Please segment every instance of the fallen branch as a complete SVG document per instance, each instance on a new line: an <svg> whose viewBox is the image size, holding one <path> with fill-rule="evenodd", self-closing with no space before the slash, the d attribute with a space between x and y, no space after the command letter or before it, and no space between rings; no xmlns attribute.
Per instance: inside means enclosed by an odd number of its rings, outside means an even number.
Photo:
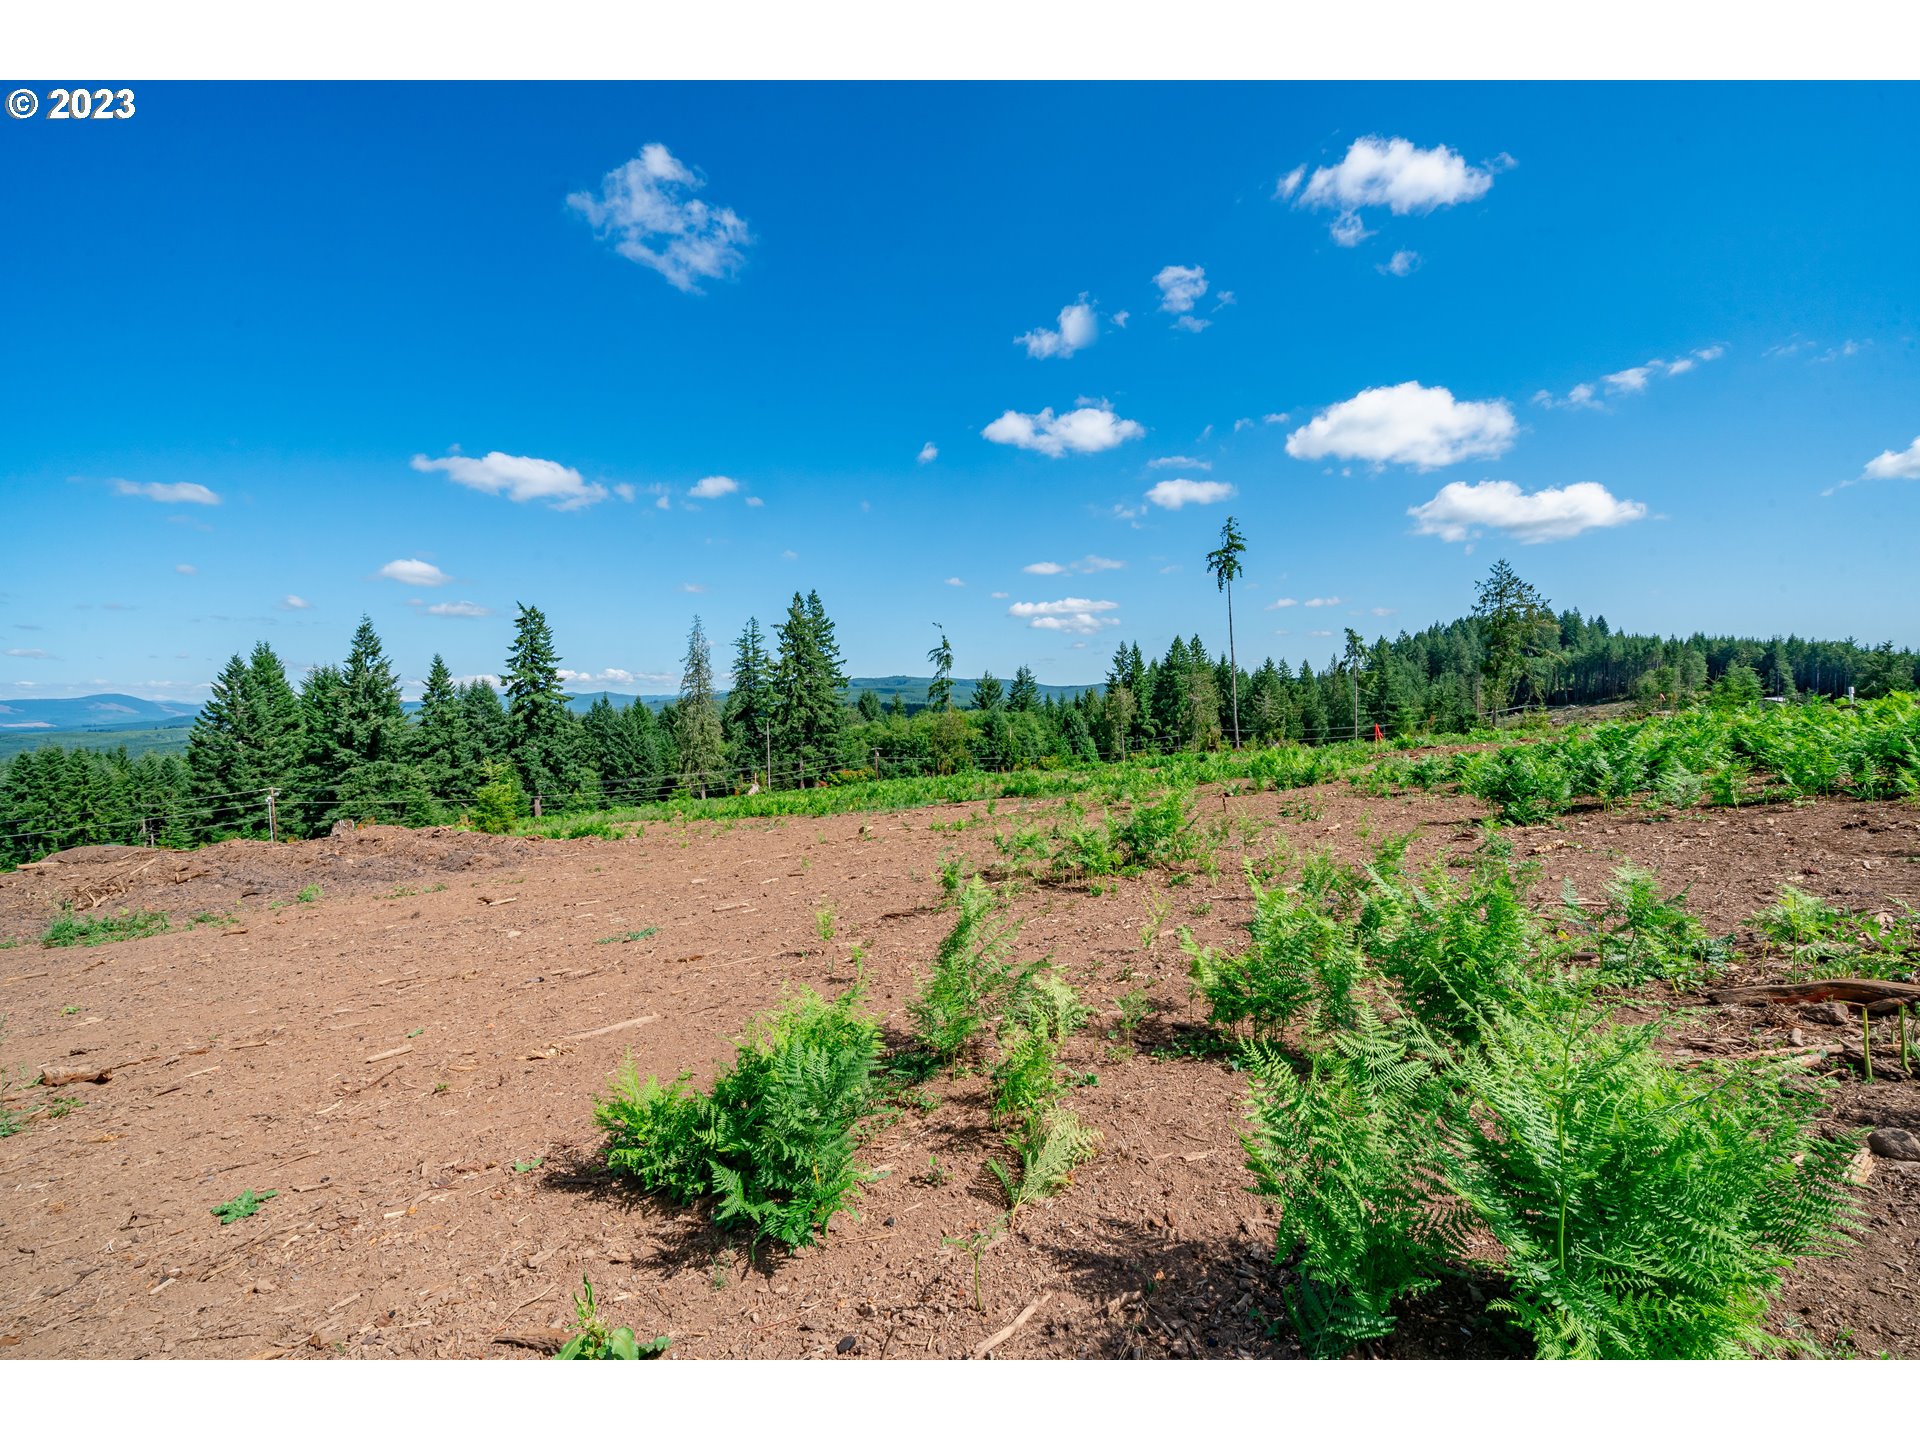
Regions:
<svg viewBox="0 0 1920 1440"><path fill-rule="evenodd" d="M656 1013L628 1019L595 1029L561 1037L565 1041L575 1041L598 1037L655 1022L661 1018Z"/></svg>
<svg viewBox="0 0 1920 1440"><path fill-rule="evenodd" d="M1880 1002L1920 1002L1920 985L1847 976L1797 983L1731 987L1708 991L1708 998L1717 1005L1783 1004L1792 1005L1833 1001L1855 1004L1872 1004Z"/></svg>
<svg viewBox="0 0 1920 1440"><path fill-rule="evenodd" d="M413 1048L410 1043L380 1052L366 1057L364 1063L374 1063L411 1052Z"/></svg>
<svg viewBox="0 0 1920 1440"><path fill-rule="evenodd" d="M985 1340L973 1350L971 1357L976 1360L983 1359L997 1346L1013 1336L1033 1315L1040 1306L1051 1298L1051 1292L1044 1292L1022 1311L1011 1323Z"/></svg>

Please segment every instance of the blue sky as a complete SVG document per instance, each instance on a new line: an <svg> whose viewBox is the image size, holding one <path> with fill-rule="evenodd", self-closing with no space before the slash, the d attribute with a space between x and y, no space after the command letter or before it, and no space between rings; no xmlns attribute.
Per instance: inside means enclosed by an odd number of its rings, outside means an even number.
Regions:
<svg viewBox="0 0 1920 1440"><path fill-rule="evenodd" d="M141 86L131 120L0 122L0 285L10 336L0 368L0 488L9 535L0 587L0 698L110 690L192 700L227 655L266 637L294 669L340 657L365 611L410 679L439 651L462 676L498 670L518 600L545 608L578 688L669 690L696 610L720 654L750 613L771 628L794 590L819 589L855 674L920 673L941 621L963 671L1095 682L1119 639L1159 653L1177 631L1225 647L1224 608L1202 561L1231 512L1250 540L1237 611L1240 654L1324 660L1348 624L1372 636L1459 615L1492 558L1506 556L1555 601L1639 630L1817 634L1920 644L1911 577L1920 510L1920 193L1906 183L1920 91L1878 86L1238 85L164 85Z"/></svg>

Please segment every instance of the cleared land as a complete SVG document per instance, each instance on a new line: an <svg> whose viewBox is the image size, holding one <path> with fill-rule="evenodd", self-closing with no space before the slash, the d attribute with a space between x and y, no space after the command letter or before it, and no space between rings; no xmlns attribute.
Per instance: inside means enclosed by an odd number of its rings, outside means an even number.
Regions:
<svg viewBox="0 0 1920 1440"><path fill-rule="evenodd" d="M649 825L639 838L556 840L378 829L286 846L237 841L186 854L93 847L0 879L1 1006L9 1071L110 1068L110 1079L8 1097L83 1099L1 1141L0 1356L530 1356L572 1317L570 1294L590 1275L609 1322L673 1337L673 1357L965 1356L1026 1313L993 1353L1004 1357L1293 1355L1267 1204L1250 1193L1238 1141L1247 1083L1225 1057L1177 1058L1202 1029L1174 931L1238 948L1252 909L1238 858L1285 844L1358 861L1386 834L1413 830L1410 865L1463 856L1479 842L1480 801L1435 793L1376 797L1332 783L1259 795L1196 791L1200 818L1235 821L1215 879L1151 874L1087 889L1029 886L1009 898L1025 958L1049 953L1099 1017L1067 1046L1075 1109L1105 1136L1101 1153L983 1255L976 1311L971 1258L945 1240L976 1232L1001 1208L983 1162L1001 1151L979 1076L931 1081L936 1108L911 1107L873 1133L861 1157L883 1175L817 1246L792 1255L717 1232L694 1213L620 1189L602 1176L589 1100L630 1049L642 1070L707 1080L747 1021L797 984L835 993L850 980L849 942L865 947L868 1003L900 1040L906 1004L946 928L936 871L951 854L990 866L995 830L1057 814L1054 801L979 803L870 815ZM1589 808L1506 834L1541 868L1535 898L1597 894L1624 860L1655 870L1716 933L1741 939L1741 981L1769 978L1747 921L1790 883L1854 911L1920 904L1920 812L1896 803L1827 800L1651 817ZM1920 1354L1920 1165L1881 1159L1865 1177L1862 1243L1795 1269L1774 1316L1824 1346ZM1424 1296L1379 1354L1497 1356L1513 1349L1463 1285ZM1798 1012L1716 1008L1683 1042L1695 1052L1738 1055L1839 1036ZM1832 1126L1920 1126L1920 1087L1887 1058L1872 1085L1848 1072L1829 1109ZM90 947L42 949L39 935L66 904L85 914L164 910L168 933ZM1158 1006L1130 1046L1111 1038L1120 992L1147 983ZM228 1227L209 1211L247 1190L279 1193ZM1171 913L1150 948L1140 931L1159 903ZM836 939L819 940L816 910L837 910Z"/></svg>

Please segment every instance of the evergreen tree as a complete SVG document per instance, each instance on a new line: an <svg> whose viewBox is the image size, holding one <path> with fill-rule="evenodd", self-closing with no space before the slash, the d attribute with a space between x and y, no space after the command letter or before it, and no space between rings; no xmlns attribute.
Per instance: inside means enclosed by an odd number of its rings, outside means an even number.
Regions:
<svg viewBox="0 0 1920 1440"><path fill-rule="evenodd" d="M844 719L841 696L846 684L833 627L815 591L804 599L795 592L786 619L777 629L772 708L774 744L778 764L796 778L816 778L831 768Z"/></svg>
<svg viewBox="0 0 1920 1440"><path fill-rule="evenodd" d="M714 702L710 650L699 615L695 615L689 634L676 717L676 727L682 783L702 798L724 777L725 751L719 714Z"/></svg>
<svg viewBox="0 0 1920 1440"><path fill-rule="evenodd" d="M507 713L498 692L490 681L484 678L476 678L458 689L460 708L473 749L475 771L480 760L506 758L509 746Z"/></svg>
<svg viewBox="0 0 1920 1440"><path fill-rule="evenodd" d="M861 691L856 707L862 721L869 723L877 721L881 718L883 711L877 692L870 689Z"/></svg>
<svg viewBox="0 0 1920 1440"><path fill-rule="evenodd" d="M441 655L434 655L415 722L415 756L426 785L435 797L457 803L471 798L472 788L478 778L474 771L474 747L466 715L449 669Z"/></svg>
<svg viewBox="0 0 1920 1440"><path fill-rule="evenodd" d="M1036 708L1036 698L1039 692L1036 677L1029 666L1023 664L1018 667L1007 697L1008 708L1015 712L1030 712Z"/></svg>
<svg viewBox="0 0 1920 1440"><path fill-rule="evenodd" d="M934 667L935 672L929 685L928 703L930 708L940 710L951 708L953 655L948 639L943 628L936 626L940 632L939 643L928 651L927 659Z"/></svg>
<svg viewBox="0 0 1920 1440"><path fill-rule="evenodd" d="M323 666L310 673L300 695L303 747L300 814L308 830L318 833L341 819L397 824L427 824L435 815L426 784L411 757L411 738L400 697L400 685L369 618L364 616L355 632L347 663L340 667Z"/></svg>
<svg viewBox="0 0 1920 1440"><path fill-rule="evenodd" d="M1504 709L1513 695L1516 682L1526 673L1528 662L1542 653L1549 638L1558 639L1558 624L1542 594L1523 581L1502 558L1494 564L1486 580L1475 583L1476 598L1472 613L1480 622L1486 648L1482 671L1486 684L1484 699L1490 713ZM1603 616L1594 623L1605 634Z"/></svg>
<svg viewBox="0 0 1920 1440"><path fill-rule="evenodd" d="M504 674L506 689L506 750L526 793L542 805L563 802L569 793L586 788L592 777L571 745L577 729L558 675L558 660L549 623L537 607L518 605L514 638Z"/></svg>
<svg viewBox="0 0 1920 1440"><path fill-rule="evenodd" d="M772 715L771 663L757 619L749 618L736 641L730 689L725 702L724 727L728 745L728 765L739 772L764 770Z"/></svg>
<svg viewBox="0 0 1920 1440"><path fill-rule="evenodd" d="M261 798L256 739L257 728L248 666L239 654L234 654L211 685L209 696L189 732L186 761L190 790L197 811L196 820L214 835L266 833L266 814Z"/></svg>
<svg viewBox="0 0 1920 1440"><path fill-rule="evenodd" d="M1003 702L1003 692L1001 682L988 671L983 673L975 688L973 708L982 711L990 711L999 708Z"/></svg>

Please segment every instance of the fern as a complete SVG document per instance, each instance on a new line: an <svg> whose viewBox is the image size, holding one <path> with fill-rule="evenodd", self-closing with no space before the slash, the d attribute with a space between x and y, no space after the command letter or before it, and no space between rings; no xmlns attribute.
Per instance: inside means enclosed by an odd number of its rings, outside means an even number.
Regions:
<svg viewBox="0 0 1920 1440"><path fill-rule="evenodd" d="M1457 1228L1451 1210L1429 1204L1429 1179L1437 1160L1438 1135L1421 1104L1433 1082L1431 1068L1364 1007L1356 1011L1356 1030L1335 1036L1313 1059L1303 1077L1277 1049L1255 1043L1247 1051L1252 1080L1251 1133L1242 1138L1257 1191L1281 1201L1277 1258L1298 1254L1296 1284L1287 1295L1290 1313L1305 1347L1316 1356L1333 1356L1392 1332L1394 1301L1429 1288Z"/></svg>
<svg viewBox="0 0 1920 1440"><path fill-rule="evenodd" d="M918 1044L943 1064L954 1059L991 1019L994 1003L1013 981L1013 971L1007 955L1019 926L1003 920L990 889L975 875L955 892L956 921L938 949L931 973L908 1008Z"/></svg>
<svg viewBox="0 0 1920 1440"><path fill-rule="evenodd" d="M1503 1249L1513 1298L1502 1306L1533 1334L1541 1357L1723 1358L1777 1350L1782 1342L1765 1329L1767 1302L1794 1258L1829 1251L1844 1238L1855 1211L1843 1184L1851 1143L1817 1137L1811 1127L1818 1097L1754 1070L1715 1074L1665 1065L1650 1050L1657 1027L1616 1025L1583 997L1570 1001L1563 992L1492 1008L1479 1046L1460 1056L1452 1075L1470 1106L1470 1122L1456 1126L1447 1168L1450 1183Z"/></svg>
<svg viewBox="0 0 1920 1440"><path fill-rule="evenodd" d="M1074 1168L1097 1153L1102 1137L1069 1108L1055 1106L1035 1115L1018 1135L1007 1142L1020 1162L1016 1179L997 1158L988 1158L987 1165L1004 1190L1008 1204L1007 1224L1011 1227L1023 1206L1055 1193L1068 1182Z"/></svg>
<svg viewBox="0 0 1920 1440"><path fill-rule="evenodd" d="M857 1007L857 987L830 1004L805 990L782 1010L759 1019L707 1096L685 1090L684 1076L669 1087L637 1081L630 1062L617 1078L614 1096L596 1102L595 1122L610 1135L606 1161L612 1171L686 1204L711 1196L716 1224L750 1223L758 1233L796 1248L810 1244L871 1176L855 1164L860 1123L872 1108L873 1072L882 1045L876 1024Z"/></svg>

